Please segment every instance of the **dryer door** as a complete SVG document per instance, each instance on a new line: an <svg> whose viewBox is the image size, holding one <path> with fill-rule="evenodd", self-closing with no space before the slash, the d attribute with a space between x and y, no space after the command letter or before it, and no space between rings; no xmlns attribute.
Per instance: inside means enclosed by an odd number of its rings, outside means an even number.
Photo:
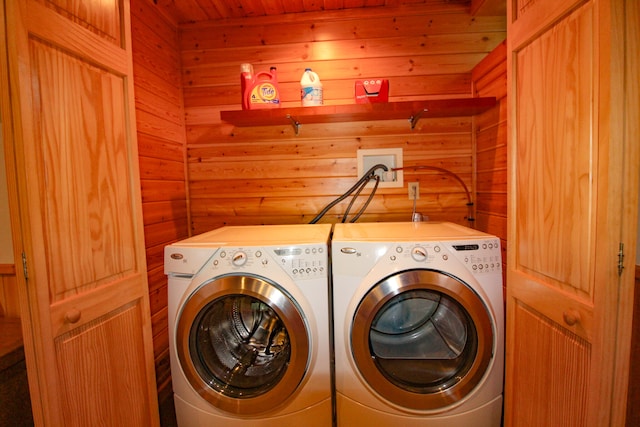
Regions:
<svg viewBox="0 0 640 427"><path fill-rule="evenodd" d="M481 382L491 362L494 345L494 335L491 318L486 306L475 292L461 281L440 272L428 270L411 270L392 275L375 285L364 297L357 308L351 327L351 343L354 360L361 374L370 386L385 399L401 407L418 410L435 410L446 407L462 400Z"/></svg>
<svg viewBox="0 0 640 427"><path fill-rule="evenodd" d="M193 388L205 399L217 408L234 414L251 415L271 410L283 403L296 391L307 371L310 352L310 334L302 312L293 299L274 283L264 278L247 275L229 275L215 278L202 284L189 298L183 306L176 324L176 349L180 365Z"/></svg>

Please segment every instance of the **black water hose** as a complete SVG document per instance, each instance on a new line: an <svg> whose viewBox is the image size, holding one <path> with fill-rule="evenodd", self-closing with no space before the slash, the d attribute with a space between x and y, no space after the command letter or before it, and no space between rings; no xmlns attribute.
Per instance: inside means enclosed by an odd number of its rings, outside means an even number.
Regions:
<svg viewBox="0 0 640 427"><path fill-rule="evenodd" d="M376 170L381 169L385 171L389 171L388 167L383 164L377 164L369 169L349 190L339 197L331 202L324 208L321 211L317 216L310 221L310 224L314 224L318 221L333 207L342 201L362 186L363 187L369 180L374 179L375 173Z"/></svg>
<svg viewBox="0 0 640 427"><path fill-rule="evenodd" d="M350 222L353 223L357 221L364 212L370 203L374 196L378 186L380 182L380 178L378 175L374 175L373 179L376 181L374 187L367 200L363 206L358 213L358 214L353 217ZM354 199L355 201L355 196Z"/></svg>
<svg viewBox="0 0 640 427"><path fill-rule="evenodd" d="M356 200L360 194L368 184L371 178L368 178L370 179L364 181L353 195L350 202L345 210L341 223L345 223L348 217L350 211L354 204Z"/></svg>

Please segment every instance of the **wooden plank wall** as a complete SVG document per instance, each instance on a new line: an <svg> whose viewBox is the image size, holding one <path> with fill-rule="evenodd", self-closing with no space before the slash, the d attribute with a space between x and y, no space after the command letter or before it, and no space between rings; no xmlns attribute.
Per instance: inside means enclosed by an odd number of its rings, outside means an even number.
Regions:
<svg viewBox="0 0 640 427"><path fill-rule="evenodd" d="M640 265L635 265L635 290L633 306L633 318L631 354L629 376L629 382L627 402L626 427L635 427L640 425L640 411L637 409L640 404Z"/></svg>
<svg viewBox="0 0 640 427"><path fill-rule="evenodd" d="M12 264L0 264L0 317L20 317L20 309L16 277L15 266Z"/></svg>
<svg viewBox="0 0 640 427"><path fill-rule="evenodd" d="M276 65L283 106L299 106L299 80L305 68L310 67L319 74L324 86L325 104L352 104L355 79L378 77L390 79L390 101L469 97L473 95L471 73L474 67L507 36L505 17L472 17L466 7L443 1L401 8L366 8L358 11L324 12L182 25L180 43L186 123L191 229L194 234L225 225L305 223L357 181L357 149L402 148L405 168L404 188L380 189L361 221L406 221L411 219L412 202L408 196L406 182L419 182L421 192L417 210L433 220L447 220L467 225L468 206L464 190L455 180L445 175L414 168L425 165L445 168L459 175L474 193L474 122L472 117L422 119L412 132L407 120L304 125L297 137L290 126L235 127L220 120L220 110L240 110L239 64L250 61L258 72ZM323 221L338 222L345 209L348 199L330 211Z"/></svg>
<svg viewBox="0 0 640 427"><path fill-rule="evenodd" d="M472 76L475 96L493 96L497 98L498 104L490 110L476 117L476 188L477 208L476 221L477 228L500 237L503 257L503 273L506 278L507 222L507 98L506 41L497 46L473 71Z"/></svg>
<svg viewBox="0 0 640 427"><path fill-rule="evenodd" d="M131 0L131 8L136 110L147 261L157 383L161 402L170 392L170 376L167 321L167 280L164 274L163 251L165 245L188 237L187 189L185 175L185 138L184 115L180 78L180 62L177 25L150 0Z"/></svg>
<svg viewBox="0 0 640 427"><path fill-rule="evenodd" d="M460 175L475 196L475 119L470 116L421 120L412 132L406 120L303 126L298 137L288 125L238 128L220 121L219 111L240 109L239 64L252 61L257 71L276 65L284 106L299 106L299 79L306 66L318 71L325 87L325 104L353 104L353 83L357 78L384 77L391 79L391 101L467 97L475 95L471 71L506 37L504 17L471 17L466 8L446 3L408 8L365 9L356 17L350 12L317 13L275 18L257 18L177 26L170 13L150 0L131 0L137 120L148 271L158 386L161 397L170 391L166 305L166 279L163 273L162 252L165 244L226 224L305 223L357 180L356 151L362 148L404 148L405 182L419 181L421 189L418 210L432 219L448 220L467 225L467 200L463 189L448 176L410 168L423 165L443 167ZM412 205L405 188L380 190L361 221L410 220ZM324 221L337 222L344 211L345 202L333 209ZM190 180L186 186L185 167Z"/></svg>

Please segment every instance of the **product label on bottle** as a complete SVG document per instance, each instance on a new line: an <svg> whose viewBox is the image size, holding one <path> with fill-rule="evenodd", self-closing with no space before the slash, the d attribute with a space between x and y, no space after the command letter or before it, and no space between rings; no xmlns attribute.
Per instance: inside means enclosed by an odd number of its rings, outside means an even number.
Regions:
<svg viewBox="0 0 640 427"><path fill-rule="evenodd" d="M301 98L303 106L317 106L323 104L323 99L322 88L310 86L306 86L301 88Z"/></svg>
<svg viewBox="0 0 640 427"><path fill-rule="evenodd" d="M256 85L251 92L250 101L253 104L258 103L279 104L278 92L274 85L268 82Z"/></svg>

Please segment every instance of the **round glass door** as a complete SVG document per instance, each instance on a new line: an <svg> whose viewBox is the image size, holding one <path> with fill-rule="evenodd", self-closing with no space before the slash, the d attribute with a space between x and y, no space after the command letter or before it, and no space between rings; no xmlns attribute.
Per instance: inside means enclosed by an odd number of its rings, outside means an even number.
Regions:
<svg viewBox="0 0 640 427"><path fill-rule="evenodd" d="M308 330L301 311L290 296L273 283L260 277L231 275L217 278L201 285L185 304L177 322L176 347L181 366L189 382L200 395L216 407L229 412L247 415L265 412L285 402L295 391L306 373L310 350Z"/></svg>
<svg viewBox="0 0 640 427"><path fill-rule="evenodd" d="M413 270L396 274L380 282L367 293L358 306L352 323L351 340L353 355L357 366L367 383L384 398L402 407L418 410L434 410L446 407L462 400L476 387L483 377L490 363L493 353L493 330L490 316L487 309L475 292L458 280L444 274L428 270Z"/></svg>

